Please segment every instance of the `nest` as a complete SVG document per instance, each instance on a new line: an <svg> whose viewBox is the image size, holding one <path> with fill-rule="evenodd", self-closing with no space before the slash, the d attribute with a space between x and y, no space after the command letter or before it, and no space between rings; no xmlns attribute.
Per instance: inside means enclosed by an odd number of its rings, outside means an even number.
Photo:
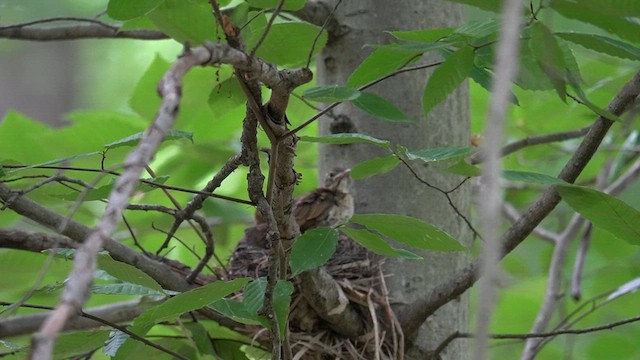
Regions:
<svg viewBox="0 0 640 360"><path fill-rule="evenodd" d="M324 267L341 288L352 306L359 314L364 323L365 332L354 338L349 338L338 333L316 312L299 289L298 283L293 294L290 315L290 331L288 339L295 360L312 359L403 359L403 337L401 328L390 307L383 274L381 268L381 259L342 234L334 255ZM235 249L227 269L231 278L248 277L256 278L267 275L269 264L269 250L263 240L265 228L253 227L245 230L245 236ZM264 329L256 328L248 331L247 335L268 347L270 342Z"/></svg>

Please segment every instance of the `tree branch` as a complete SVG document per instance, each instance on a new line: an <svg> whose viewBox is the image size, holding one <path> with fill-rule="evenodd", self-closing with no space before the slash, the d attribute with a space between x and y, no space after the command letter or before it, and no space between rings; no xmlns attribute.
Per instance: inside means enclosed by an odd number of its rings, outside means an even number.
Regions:
<svg viewBox="0 0 640 360"><path fill-rule="evenodd" d="M97 38L116 38L131 39L158 40L169 39L166 35L160 31L148 30L133 30L119 31L119 27L95 23L97 24L79 25L73 25L44 28L39 28L28 25L16 25L0 27L0 38L16 40L45 41L53 41Z"/></svg>
<svg viewBox="0 0 640 360"><path fill-rule="evenodd" d="M475 263L457 272L451 279L443 282L424 298L411 304L397 306L398 317L408 338L414 334L416 330L425 320L429 316L443 305L465 292L477 279L477 264ZM501 256L505 256L516 248L555 207L560 201L560 197L554 187L550 187L543 194L501 238L502 248ZM592 157L609 129L613 122L602 117L598 117L594 122L589 131L572 157L560 173L559 178L572 184ZM607 110L616 115L621 115L640 93L640 71L622 88L608 106Z"/></svg>

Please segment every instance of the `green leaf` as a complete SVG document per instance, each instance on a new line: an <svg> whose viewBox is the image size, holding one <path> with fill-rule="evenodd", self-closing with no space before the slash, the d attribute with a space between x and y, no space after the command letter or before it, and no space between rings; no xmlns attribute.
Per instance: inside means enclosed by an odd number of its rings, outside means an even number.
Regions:
<svg viewBox="0 0 640 360"><path fill-rule="evenodd" d="M548 185L567 184L566 182L556 177L540 173L526 171L506 170L502 174L503 178L510 181L520 181L528 183L535 183L539 184Z"/></svg>
<svg viewBox="0 0 640 360"><path fill-rule="evenodd" d="M130 147L137 146L142 138L144 133L140 132L119 140L117 140L111 143L104 145L105 148L110 149L126 146ZM163 141L173 140L186 138L190 140L193 144L193 133L185 131L170 129L169 130L163 139Z"/></svg>
<svg viewBox="0 0 640 360"><path fill-rule="evenodd" d="M128 20L142 16L154 9L165 0L137 0L133 1L129 0L110 0L107 9L107 14L112 18L116 20Z"/></svg>
<svg viewBox="0 0 640 360"><path fill-rule="evenodd" d="M307 89L303 92L303 97L309 100L328 103L354 100L360 96L361 92L353 88L335 85L329 86L319 86Z"/></svg>
<svg viewBox="0 0 640 360"><path fill-rule="evenodd" d="M386 140L379 139L366 135L358 133L342 133L340 134L336 134L318 137L306 136L301 136L300 141L312 142L316 143L337 144L341 145L345 144L362 143L368 143L376 145L387 148L390 146L390 142Z"/></svg>
<svg viewBox="0 0 640 360"><path fill-rule="evenodd" d="M129 101L129 106L140 116L149 120L152 120L157 112L161 104L161 100L156 91L153 91L171 64L168 62L158 55L157 55L142 76L136 85Z"/></svg>
<svg viewBox="0 0 640 360"><path fill-rule="evenodd" d="M448 147L444 148L428 148L420 150L412 151L405 153L410 160L414 160L418 159L427 162L433 162L457 160L465 157L473 153L475 149L471 147Z"/></svg>
<svg viewBox="0 0 640 360"><path fill-rule="evenodd" d="M539 66L549 79L560 98L564 102L566 102L566 81L564 55L551 31L541 22L537 21L531 26L531 40L529 43L532 48L532 52L536 59Z"/></svg>
<svg viewBox="0 0 640 360"><path fill-rule="evenodd" d="M62 334L56 338L53 354L53 359L64 359L73 358L77 356L94 350L103 346L108 337L110 332L107 330L93 330L89 331L84 331Z"/></svg>
<svg viewBox="0 0 640 360"><path fill-rule="evenodd" d="M588 23L607 31L629 41L640 42L640 25L636 22L628 20L627 15L615 16L604 13L600 8L605 8L600 5L596 9L586 6L582 6L574 2L565 0L553 0L549 4L555 11L568 18Z"/></svg>
<svg viewBox="0 0 640 360"><path fill-rule="evenodd" d="M123 332L115 329L110 332L108 340L104 343L103 353L106 355L111 357L115 356L118 350L125 342L130 336Z"/></svg>
<svg viewBox="0 0 640 360"><path fill-rule="evenodd" d="M113 259L108 254L102 254L98 256L98 267L104 270L109 274L123 281L144 286L144 287L158 291L162 291L162 287L151 277L139 269L133 266Z"/></svg>
<svg viewBox="0 0 640 360"><path fill-rule="evenodd" d="M454 29L452 28L437 28L433 29L428 29L408 31L394 31L388 32L392 35L397 39L407 41L423 42L428 43L435 42L453 33Z"/></svg>
<svg viewBox="0 0 640 360"><path fill-rule="evenodd" d="M466 249L458 241L439 228L415 218L402 215L392 214L357 214L352 217L351 223L356 223L366 227L398 242L403 243L416 248L429 250L444 251L460 251Z"/></svg>
<svg viewBox="0 0 640 360"><path fill-rule="evenodd" d="M414 122L414 120L410 118L403 113L394 105L383 98L375 94L363 92L357 99L350 101L355 105L364 111L380 119L389 121L400 122Z"/></svg>
<svg viewBox="0 0 640 360"><path fill-rule="evenodd" d="M468 163L464 159L455 164L443 170L445 172L458 175L469 177L473 177L481 175L481 170L477 167Z"/></svg>
<svg viewBox="0 0 640 360"><path fill-rule="evenodd" d="M235 321L245 324L252 325L259 325L262 323L257 315L250 313L244 303L228 299L221 299L211 304L210 307L222 314L230 318Z"/></svg>
<svg viewBox="0 0 640 360"><path fill-rule="evenodd" d="M221 116L239 107L243 106L246 102L246 97L238 81L235 77L231 77L223 81L210 92L208 100L208 103L212 110L219 116Z"/></svg>
<svg viewBox="0 0 640 360"><path fill-rule="evenodd" d="M392 155L391 156L374 158L361 162L354 166L351 170L351 175L353 179L363 179L374 175L387 173L393 170L400 162L400 160L396 156Z"/></svg>
<svg viewBox="0 0 640 360"><path fill-rule="evenodd" d="M288 281L284 280L278 280L274 289L273 304L274 309L278 323L281 337L284 337L287 329L286 324L289 313L291 298L294 288L292 283Z"/></svg>
<svg viewBox="0 0 640 360"><path fill-rule="evenodd" d="M278 7L280 0L245 0L251 7L258 8L269 8L274 9ZM299 10L303 8L306 0L286 0L283 5L282 10Z"/></svg>
<svg viewBox="0 0 640 360"><path fill-rule="evenodd" d="M388 46L375 49L373 53L366 58L350 76L346 84L351 87L357 87L366 84L392 72L397 69L408 64L419 55L419 52L413 53L408 53L405 51L398 51Z"/></svg>
<svg viewBox="0 0 640 360"><path fill-rule="evenodd" d="M162 4L146 15L162 32L181 43L189 42L192 45L199 45L208 40L214 41L216 37L215 30L217 25L210 6L207 2L196 2L180 0L165 0Z"/></svg>
<svg viewBox="0 0 640 360"><path fill-rule="evenodd" d="M149 310L134 320L131 330L140 335L146 334L156 322L163 321L172 320L184 313L199 309L232 293L241 289L251 279L243 278L226 281L217 281L175 296L158 306Z"/></svg>
<svg viewBox="0 0 640 360"><path fill-rule="evenodd" d="M616 237L634 245L640 245L640 212L622 201L612 196L596 190L584 187L569 185L558 186L557 190L568 205L581 215L593 223L594 226L604 229Z"/></svg>
<svg viewBox="0 0 640 360"><path fill-rule="evenodd" d="M276 23L272 25L266 38L257 52L256 56L270 62L283 66L295 66L304 65L308 59L311 46L321 28L308 23L294 22L287 22L285 23ZM320 52L327 42L328 36L326 31L322 31L314 49L312 57ZM247 49L253 49L265 28L254 29L251 39L247 43Z"/></svg>
<svg viewBox="0 0 640 360"><path fill-rule="evenodd" d="M570 76L569 79L569 83L574 91L575 91L582 104L587 107L595 113L605 119L612 121L622 122L623 120L619 117L613 114L607 110L599 107L590 101L590 100L584 92L577 80Z"/></svg>
<svg viewBox="0 0 640 360"><path fill-rule="evenodd" d="M245 288L243 294L243 303L250 314L256 317L258 312L263 306L265 292L267 284L267 281L265 277L261 277L250 282Z"/></svg>
<svg viewBox="0 0 640 360"><path fill-rule="evenodd" d="M365 229L358 229L347 227L341 227L340 230L346 234L350 238L369 250L377 254L396 257L403 257L413 259L422 259L422 257L407 250L395 248L390 245L380 236Z"/></svg>
<svg viewBox="0 0 640 360"><path fill-rule="evenodd" d="M441 65L436 68L430 77L424 91L422 102L425 119L427 118L432 109L443 101L469 76L474 63L474 53L472 47L463 47L447 58Z"/></svg>
<svg viewBox="0 0 640 360"><path fill-rule="evenodd" d="M212 343L211 338L206 328L199 322L191 321L183 324L191 334L191 338L195 344L198 351L200 355L208 355L212 357L216 354L215 353Z"/></svg>
<svg viewBox="0 0 640 360"><path fill-rule="evenodd" d="M12 169L6 172L9 174L13 174L25 170L39 167L44 166L49 166L67 162L74 160L95 156L101 154L101 152L98 151L94 152L82 154L79 154L67 157L48 161L30 165L18 168Z"/></svg>
<svg viewBox="0 0 640 360"><path fill-rule="evenodd" d="M162 296L166 294L161 291L151 289L145 286L128 283L118 283L116 284L93 284L91 288L91 292L95 294L118 295L131 295L154 296Z"/></svg>
<svg viewBox="0 0 640 360"><path fill-rule="evenodd" d="M591 50L616 57L633 60L640 60L640 48L636 47L631 44L600 35L570 32L556 33L556 35L563 39L574 43Z"/></svg>
<svg viewBox="0 0 640 360"><path fill-rule="evenodd" d="M335 252L338 241L338 233L335 229L329 228L318 228L309 230L302 234L294 243L291 253L290 264L292 275L293 277L305 271L319 267L325 264Z"/></svg>
<svg viewBox="0 0 640 360"><path fill-rule="evenodd" d="M478 66L474 64L474 65L469 75L469 77L487 91L490 92L493 90L491 88L492 84L492 74L486 69ZM512 92L509 100L515 105L518 106L520 105L518 99L514 93Z"/></svg>
<svg viewBox="0 0 640 360"><path fill-rule="evenodd" d="M596 0L577 0L579 5L579 6L588 8L593 11L604 13L610 15L625 17L640 17L640 2L633 0L610 0L606 1Z"/></svg>

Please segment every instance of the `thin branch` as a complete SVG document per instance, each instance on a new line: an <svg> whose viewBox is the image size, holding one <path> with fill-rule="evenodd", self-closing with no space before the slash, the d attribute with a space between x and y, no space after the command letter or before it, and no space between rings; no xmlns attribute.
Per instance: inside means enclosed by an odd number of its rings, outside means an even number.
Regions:
<svg viewBox="0 0 640 360"><path fill-rule="evenodd" d="M506 156L512 153L527 147L574 139L582 137L587 134L591 126L590 125L579 129L570 131L527 137L509 144L502 148L501 152L501 156ZM477 153L470 157L470 164L478 164L484 161L481 153Z"/></svg>
<svg viewBox="0 0 640 360"><path fill-rule="evenodd" d="M478 291L477 330L478 336L475 345L475 356L479 359L486 359L488 355L487 341L491 320L496 303L497 291L497 282L499 273L500 247L499 231L501 222L500 210L503 202L500 175L502 171L500 159L500 147L503 141L504 123L511 96L512 81L517 74L519 66L519 14L522 3L518 0L504 0L502 7L501 17L502 23L497 43L496 58L496 71L492 81L492 95L487 116L487 123L484 133L486 141L482 149L482 153L487 162L482 170L481 181L485 189L482 193L481 200L483 204L483 209L480 213L484 243L481 255L478 260L482 277L480 281Z"/></svg>
<svg viewBox="0 0 640 360"><path fill-rule="evenodd" d="M97 327L101 325L105 325L125 333L135 340L173 356L179 359L189 359L182 355L144 338L130 331L125 326L121 326L116 323L130 320L141 314L152 306L154 302L146 302L133 301L129 302L108 305L81 311L78 318L67 326L64 330L79 330ZM43 322L46 319L47 313L39 313L18 316L7 320L0 320L0 337L5 337L22 335L30 333L27 329L37 330L37 326L33 326ZM21 304L21 307L44 310L54 310L54 308L49 306L26 304ZM0 301L0 306L13 306L16 304Z"/></svg>
<svg viewBox="0 0 640 360"><path fill-rule="evenodd" d="M387 79L398 75L407 72L415 71L429 68L441 65L444 62L440 61L438 62L399 69L378 79L373 81L358 88L359 91L364 90L370 87ZM322 116L330 111L334 108L341 104L343 102L336 102L329 105L321 111L310 118L298 126L282 135L282 137L286 137L296 133L309 125Z"/></svg>
<svg viewBox="0 0 640 360"><path fill-rule="evenodd" d="M488 334L489 338L494 339L514 339L523 340L535 338L543 338L554 337L560 335L577 335L602 331L607 330L611 330L617 327L622 326L640 321L640 316L638 316L602 325L580 329L568 329L549 332L520 334ZM477 334L459 332L455 332L448 337L437 347L435 351L431 354L432 358L437 359L439 354L454 340L458 338L473 339L477 338Z"/></svg>
<svg viewBox="0 0 640 360"><path fill-rule="evenodd" d="M29 25L20 24L0 27L0 38L19 40L42 41L51 41L70 40L94 38L116 38L131 39L154 40L163 40L168 38L164 33L152 30L131 30L119 31L120 28L116 26L110 26L103 24L94 23L86 25L73 25L44 28L33 27ZM88 22L91 19L83 19Z"/></svg>
<svg viewBox="0 0 640 360"><path fill-rule="evenodd" d="M339 6L341 4L342 0L338 0L332 10L327 14L325 19L322 24L315 37L310 50L309 53L305 67L308 68L310 64L317 42L322 33L325 29L329 23L329 22L332 18L333 15Z"/></svg>
<svg viewBox="0 0 640 360"><path fill-rule="evenodd" d="M281 10L286 0L280 0L277 6L269 20L259 39L250 53L250 56L253 57L257 54L256 53L266 38L268 34L270 29Z"/></svg>
<svg viewBox="0 0 640 360"><path fill-rule="evenodd" d="M561 235L546 229L541 226L537 226L532 232L532 234L540 238L553 244L557 243L558 239ZM502 208L502 212L510 221L514 223L522 216L510 203L504 202Z"/></svg>
<svg viewBox="0 0 640 360"><path fill-rule="evenodd" d="M255 205L250 201L227 196L200 191L188 189L180 187L167 185L144 179L140 179L140 182L157 188L181 192L198 195L206 197L211 197L247 205ZM65 166L52 166L44 165L40 166L26 165L15 165L3 164L3 167L7 169L14 169L31 168L42 169L65 170L85 172L100 173L117 176L121 176L121 173L112 170L104 169L96 169Z"/></svg>
<svg viewBox="0 0 640 360"><path fill-rule="evenodd" d="M448 191L443 190L433 185L426 180L421 177L413 168L404 157L397 154L395 154L398 158L413 175L417 180L425 185L430 188L439 192L445 196L450 206L459 217L464 221L467 226L473 233L475 238L476 237L482 240L482 236L480 234L471 223L471 222L457 207L453 202L453 200L450 195L454 191L464 184L469 178L466 178L456 186L452 189Z"/></svg>
<svg viewBox="0 0 640 360"><path fill-rule="evenodd" d="M474 263L456 272L450 279L445 280L434 288L427 296L413 303L399 306L398 314L407 338L411 336L425 319L442 306L463 293L477 280L477 264ZM502 248L501 256L505 256L516 248L555 207L560 202L560 197L554 187L550 187L543 194L501 238ZM613 123L602 117L598 117L594 122L589 132L561 172L559 178L572 184L592 157L609 129ZM633 76L633 77L618 93L608 106L607 110L616 115L621 115L640 93L640 71Z"/></svg>
<svg viewBox="0 0 640 360"><path fill-rule="evenodd" d="M109 197L108 204L103 215L98 224L76 252L73 267L62 295L59 304L46 320L38 333L33 336L30 356L34 359L50 359L55 339L67 321L79 312L90 296L90 287L93 282L93 274L97 265L96 257L115 230L132 194L135 190L144 169L149 164L166 133L172 126L176 119L180 103L182 78L190 69L207 61L187 51L165 74L158 87L158 92L162 96L163 101L153 123L144 133L138 145L129 153L125 162L125 170L122 175L117 181Z"/></svg>

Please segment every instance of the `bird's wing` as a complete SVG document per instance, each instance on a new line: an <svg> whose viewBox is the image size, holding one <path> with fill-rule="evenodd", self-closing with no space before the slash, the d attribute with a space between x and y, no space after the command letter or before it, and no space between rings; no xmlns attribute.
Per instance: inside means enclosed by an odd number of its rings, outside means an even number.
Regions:
<svg viewBox="0 0 640 360"><path fill-rule="evenodd" d="M322 226L322 223L327 219L329 211L334 204L334 198L330 191L326 189L320 188L295 200L294 215L302 233L311 228Z"/></svg>

